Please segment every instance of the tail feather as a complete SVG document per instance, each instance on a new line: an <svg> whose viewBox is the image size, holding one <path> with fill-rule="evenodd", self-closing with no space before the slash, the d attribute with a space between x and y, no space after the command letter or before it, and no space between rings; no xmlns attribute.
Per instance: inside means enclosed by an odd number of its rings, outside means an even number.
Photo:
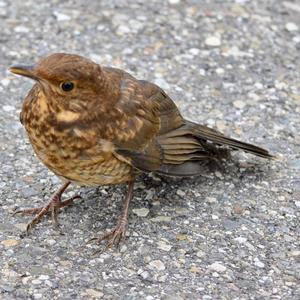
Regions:
<svg viewBox="0 0 300 300"><path fill-rule="evenodd" d="M238 149L240 149L250 153L264 158L272 159L276 158L271 154L270 154L268 150L249 143L244 142L228 137L225 136L218 132L204 126L192 123L192 132L198 137L202 139L205 139L214 143L221 145L226 145L233 148Z"/></svg>
<svg viewBox="0 0 300 300"><path fill-rule="evenodd" d="M164 134L157 137L157 142L162 152L162 160L159 168L157 172L167 175L176 176L190 176L202 173L205 166L210 162L218 161L221 159L230 157L230 149L221 146L227 146L234 149L240 149L263 158L272 159L275 157L267 151L267 150L252 144L243 142L223 135L223 134L213 129L201 125L186 121L185 125L181 127Z"/></svg>

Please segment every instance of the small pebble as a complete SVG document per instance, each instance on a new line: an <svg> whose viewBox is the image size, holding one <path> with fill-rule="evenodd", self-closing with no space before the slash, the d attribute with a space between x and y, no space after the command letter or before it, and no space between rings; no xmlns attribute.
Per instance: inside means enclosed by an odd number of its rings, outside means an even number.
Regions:
<svg viewBox="0 0 300 300"><path fill-rule="evenodd" d="M65 14L55 11L54 10L53 14L57 20L58 21L67 21L71 20L71 17Z"/></svg>
<svg viewBox="0 0 300 300"><path fill-rule="evenodd" d="M221 45L221 38L218 36L208 36L205 40L205 44L208 46L213 47L217 47Z"/></svg>
<svg viewBox="0 0 300 300"><path fill-rule="evenodd" d="M211 215L211 216L213 220L218 220L220 218L216 215Z"/></svg>
<svg viewBox="0 0 300 300"><path fill-rule="evenodd" d="M265 266L266 265L257 258L254 258L254 265L260 268L264 268Z"/></svg>
<svg viewBox="0 0 300 300"><path fill-rule="evenodd" d="M32 284L36 285L40 285L42 283L41 280L37 279L33 279L32 282Z"/></svg>
<svg viewBox="0 0 300 300"><path fill-rule="evenodd" d="M237 242L242 244L246 242L247 240L247 238L243 237L238 237L234 239L234 241L238 241Z"/></svg>
<svg viewBox="0 0 300 300"><path fill-rule="evenodd" d="M179 189L176 191L176 194L181 197L184 197L186 195L185 192Z"/></svg>
<svg viewBox="0 0 300 300"><path fill-rule="evenodd" d="M164 300L184 300L184 298L176 294L170 294L165 296L161 299Z"/></svg>
<svg viewBox="0 0 300 300"><path fill-rule="evenodd" d="M209 203L216 203L217 201L218 200L214 197L206 197L205 200Z"/></svg>
<svg viewBox="0 0 300 300"><path fill-rule="evenodd" d="M177 213L175 214L182 215L188 215L189 212L188 209L187 209L183 207L176 207L175 212Z"/></svg>
<svg viewBox="0 0 300 300"><path fill-rule="evenodd" d="M86 294L87 294L91 297L94 298L99 299L103 297L103 293L94 289L89 289L91 288L85 290Z"/></svg>
<svg viewBox="0 0 300 300"><path fill-rule="evenodd" d="M47 240L47 243L51 246L57 243L56 242L56 241L52 239L48 239L50 240Z"/></svg>
<svg viewBox="0 0 300 300"><path fill-rule="evenodd" d="M171 221L171 217L167 216L158 216L154 218L149 219L153 222L169 222Z"/></svg>
<svg viewBox="0 0 300 300"><path fill-rule="evenodd" d="M217 68L216 71L217 74L221 75L225 73L225 70L222 68Z"/></svg>
<svg viewBox="0 0 300 300"><path fill-rule="evenodd" d="M161 260L154 260L149 263L149 268L151 269L155 269L159 271L161 271L165 270L165 266Z"/></svg>
<svg viewBox="0 0 300 300"><path fill-rule="evenodd" d="M14 30L15 32L20 33L28 33L29 32L29 28L25 26L23 26L19 25L21 26L16 26Z"/></svg>
<svg viewBox="0 0 300 300"><path fill-rule="evenodd" d="M137 209L133 209L133 213L140 217L146 217L149 213L149 209L147 208L141 208Z"/></svg>
<svg viewBox="0 0 300 300"><path fill-rule="evenodd" d="M281 82L276 80L274 85L276 89L281 90L285 90L289 87L288 86L285 82Z"/></svg>
<svg viewBox="0 0 300 300"><path fill-rule="evenodd" d="M6 112L8 112L15 111L15 107L9 105L5 105L1 108Z"/></svg>
<svg viewBox="0 0 300 300"><path fill-rule="evenodd" d="M290 10L295 12L300 13L300 5L298 1L298 5L296 1L295 2L293 1L294 2L290 1L282 1L283 6Z"/></svg>
<svg viewBox="0 0 300 300"><path fill-rule="evenodd" d="M126 35L124 34L129 34L131 32L130 28L126 25L122 25L118 26L116 33L121 36Z"/></svg>
<svg viewBox="0 0 300 300"><path fill-rule="evenodd" d="M158 248L162 250L167 252L171 250L172 247L173 246L168 244L164 241L160 241L156 244L158 244Z"/></svg>
<svg viewBox="0 0 300 300"><path fill-rule="evenodd" d="M286 30L290 32L297 31L298 31L299 27L294 23L290 22L288 23L286 23L285 28Z"/></svg>
<svg viewBox="0 0 300 300"><path fill-rule="evenodd" d="M212 270L217 272L221 272L221 273L226 271L227 268L225 268L227 267L217 262L216 262L212 264L207 267Z"/></svg>
<svg viewBox="0 0 300 300"><path fill-rule="evenodd" d="M143 278L143 279L147 279L149 276L150 275L149 272L141 269L139 270L138 270L137 274Z"/></svg>
<svg viewBox="0 0 300 300"><path fill-rule="evenodd" d="M11 81L7 78L5 78L0 81L0 82L2 86L7 87L10 83ZM5 105L8 106L10 105ZM15 111L15 108L14 109Z"/></svg>
<svg viewBox="0 0 300 300"><path fill-rule="evenodd" d="M193 265L190 269L190 272L195 273L200 273L200 269L198 267L194 266Z"/></svg>
<svg viewBox="0 0 300 300"><path fill-rule="evenodd" d="M197 250L196 256L200 258L204 257L206 255L204 251L199 250L198 252Z"/></svg>
<svg viewBox="0 0 300 300"><path fill-rule="evenodd" d="M293 250L289 252L289 255L293 257L297 257L300 256L300 250Z"/></svg>
<svg viewBox="0 0 300 300"><path fill-rule="evenodd" d="M2 244L7 247L13 247L19 244L19 241L14 239L9 239L1 241L1 245Z"/></svg>
<svg viewBox="0 0 300 300"><path fill-rule="evenodd" d="M39 278L41 280L48 280L49 279L49 275L40 275Z"/></svg>
<svg viewBox="0 0 300 300"><path fill-rule="evenodd" d="M176 237L177 240L180 241L188 241L189 239L188 235L184 234L177 234Z"/></svg>
<svg viewBox="0 0 300 300"><path fill-rule="evenodd" d="M189 48L189 53L192 53L190 54L197 56L195 55L199 55L200 51L200 49L196 48L191 48L190 50Z"/></svg>
<svg viewBox="0 0 300 300"><path fill-rule="evenodd" d="M233 104L236 108L243 109L246 105L246 103L245 102L240 100L237 100L233 102Z"/></svg>

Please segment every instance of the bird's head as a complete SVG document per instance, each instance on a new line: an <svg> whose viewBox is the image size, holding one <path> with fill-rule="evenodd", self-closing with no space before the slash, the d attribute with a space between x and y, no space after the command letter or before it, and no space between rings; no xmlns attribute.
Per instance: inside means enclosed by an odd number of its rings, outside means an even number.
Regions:
<svg viewBox="0 0 300 300"><path fill-rule="evenodd" d="M12 73L28 77L36 81L44 94L47 101L51 106L51 102L62 109L74 111L78 111L85 110L96 99L101 98L105 84L105 79L100 66L92 61L78 55L61 53L55 53L38 61L35 65L14 65L9 69Z"/></svg>

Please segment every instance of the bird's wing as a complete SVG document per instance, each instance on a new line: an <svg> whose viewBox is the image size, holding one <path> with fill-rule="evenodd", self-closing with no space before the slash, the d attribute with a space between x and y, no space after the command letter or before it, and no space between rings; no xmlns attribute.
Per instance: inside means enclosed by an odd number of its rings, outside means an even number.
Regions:
<svg viewBox="0 0 300 300"><path fill-rule="evenodd" d="M175 104L163 90L154 84L144 81L138 81L130 77L123 79L121 87L121 98L118 103L119 109L123 111L125 115L129 116L126 126L124 126L122 133L115 138L114 143L116 147L116 154L122 157L134 167L140 170L149 172L159 170L164 158L164 154L161 146L157 140L157 136L173 130L183 125L184 121Z"/></svg>

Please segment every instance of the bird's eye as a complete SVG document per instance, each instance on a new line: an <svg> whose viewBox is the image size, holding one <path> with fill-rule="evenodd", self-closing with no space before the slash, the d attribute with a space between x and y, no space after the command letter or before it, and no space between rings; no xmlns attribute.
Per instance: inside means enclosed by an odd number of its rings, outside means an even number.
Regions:
<svg viewBox="0 0 300 300"><path fill-rule="evenodd" d="M69 81L67 81L62 83L61 84L61 88L62 90L67 92L73 90L74 86L74 83Z"/></svg>

